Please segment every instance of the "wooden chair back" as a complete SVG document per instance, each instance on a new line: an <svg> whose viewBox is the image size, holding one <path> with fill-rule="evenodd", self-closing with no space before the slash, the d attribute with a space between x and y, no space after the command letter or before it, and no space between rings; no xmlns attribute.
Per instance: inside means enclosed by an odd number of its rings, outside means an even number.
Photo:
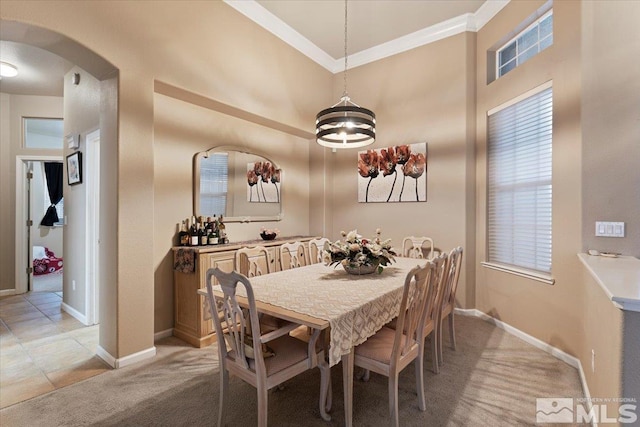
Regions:
<svg viewBox="0 0 640 427"><path fill-rule="evenodd" d="M426 254L426 259L433 259L436 255L436 249L434 246L433 238L410 236L403 239L402 248L402 256L412 258L424 259Z"/></svg>
<svg viewBox="0 0 640 427"><path fill-rule="evenodd" d="M297 241L293 243L285 243L281 245L279 249L281 270L286 270L308 265L309 263L306 251L305 250L305 245L301 242Z"/></svg>
<svg viewBox="0 0 640 427"><path fill-rule="evenodd" d="M235 259L236 271L250 278L253 277L271 273L273 271L272 264L272 260L267 249L262 246L256 246L251 248L245 247L236 251Z"/></svg>
<svg viewBox="0 0 640 427"><path fill-rule="evenodd" d="M448 260L444 274L442 287L443 289L443 293L441 301L442 303L442 309L441 318L452 312L455 307L455 299L461 268L463 253L463 247L457 247L450 251L448 256Z"/></svg>
<svg viewBox="0 0 640 427"><path fill-rule="evenodd" d="M288 334L300 325L288 322L282 327L276 330L261 334L253 287L247 277L234 271L228 273L216 268L207 270L206 277L207 298L218 338L219 360L221 368L218 426L225 425L225 415L228 398L230 373L257 388L258 426L266 427L268 418L268 390L312 368L319 367L321 372L319 407L321 416L329 422L330 418L328 412L331 406L330 370L324 356L323 346L317 345L319 339L324 343L324 332L315 329L307 343ZM238 299L238 288L243 288L241 294L245 294L248 309L241 306ZM222 295L214 293L214 277L220 286ZM271 345L275 351L264 352L263 345Z"/></svg>
<svg viewBox="0 0 640 427"><path fill-rule="evenodd" d="M212 313L216 333L218 337L226 337L219 344L220 360L222 364L226 363L228 354L233 351L233 360L244 369L249 369L249 363L246 352L247 344L256 349L261 349L258 315L255 304L255 299L250 282L245 276L236 272L226 273L216 268L208 270L206 279L208 299L210 307L215 307L218 311L217 315ZM236 298L238 285L243 286L249 304L248 317ZM214 295L212 279L214 275L223 292L223 297L219 298ZM254 354L257 363L255 368L264 367L263 353L259 351ZM229 352L227 346L231 347ZM247 342L251 340L251 345ZM257 361L262 359L262 363Z"/></svg>
<svg viewBox="0 0 640 427"><path fill-rule="evenodd" d="M309 241L309 255L310 263L321 263L323 260L323 249L326 242L330 242L328 238L317 238Z"/></svg>
<svg viewBox="0 0 640 427"><path fill-rule="evenodd" d="M433 300L435 288L432 284L432 279L435 275L435 269L432 263L428 262L423 266L417 266L408 273L405 279L404 287L397 324L391 360L391 364L398 364L401 358L408 355L415 348L423 329L424 319L423 314L428 302Z"/></svg>

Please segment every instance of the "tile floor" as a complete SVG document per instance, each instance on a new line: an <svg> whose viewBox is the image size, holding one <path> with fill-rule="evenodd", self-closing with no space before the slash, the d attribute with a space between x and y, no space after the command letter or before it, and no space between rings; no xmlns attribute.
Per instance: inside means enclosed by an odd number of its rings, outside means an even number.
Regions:
<svg viewBox="0 0 640 427"><path fill-rule="evenodd" d="M110 369L102 360L95 356L98 343L98 325L87 327L61 309L62 292L31 292L26 294L0 298L0 409L11 405L97 375Z"/></svg>

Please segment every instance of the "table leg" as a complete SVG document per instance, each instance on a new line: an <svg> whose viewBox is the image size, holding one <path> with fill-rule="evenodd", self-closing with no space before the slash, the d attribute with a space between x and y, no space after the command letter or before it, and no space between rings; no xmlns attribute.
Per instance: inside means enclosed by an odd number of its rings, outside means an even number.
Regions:
<svg viewBox="0 0 640 427"><path fill-rule="evenodd" d="M349 353L342 356L343 382L344 394L345 427L352 427L352 404L353 386L354 364L354 353L352 348Z"/></svg>

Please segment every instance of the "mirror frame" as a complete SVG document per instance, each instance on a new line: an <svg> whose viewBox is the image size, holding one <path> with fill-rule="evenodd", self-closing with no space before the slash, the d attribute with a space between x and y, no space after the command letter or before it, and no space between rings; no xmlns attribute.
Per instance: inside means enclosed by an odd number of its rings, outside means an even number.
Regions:
<svg viewBox="0 0 640 427"><path fill-rule="evenodd" d="M259 156L270 162L277 168L280 166L266 155L258 150L250 149L243 147L227 145L213 147L204 151L197 152L193 158L193 214L197 217L200 213L200 164L201 158L209 153L232 151L240 152L246 154ZM282 221L284 214L284 190L282 186L280 188L280 214L272 216L224 216L224 222L249 223L254 222Z"/></svg>

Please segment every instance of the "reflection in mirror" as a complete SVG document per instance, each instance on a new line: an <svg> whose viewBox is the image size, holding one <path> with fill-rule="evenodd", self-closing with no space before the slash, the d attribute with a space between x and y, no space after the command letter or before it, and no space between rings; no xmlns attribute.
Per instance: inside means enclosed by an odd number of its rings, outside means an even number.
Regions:
<svg viewBox="0 0 640 427"><path fill-rule="evenodd" d="M217 147L204 152L197 153L194 159L194 215L199 216L224 216L226 222L271 221L280 220L282 215L281 200L282 170L272 161L261 155L246 152L234 147Z"/></svg>

